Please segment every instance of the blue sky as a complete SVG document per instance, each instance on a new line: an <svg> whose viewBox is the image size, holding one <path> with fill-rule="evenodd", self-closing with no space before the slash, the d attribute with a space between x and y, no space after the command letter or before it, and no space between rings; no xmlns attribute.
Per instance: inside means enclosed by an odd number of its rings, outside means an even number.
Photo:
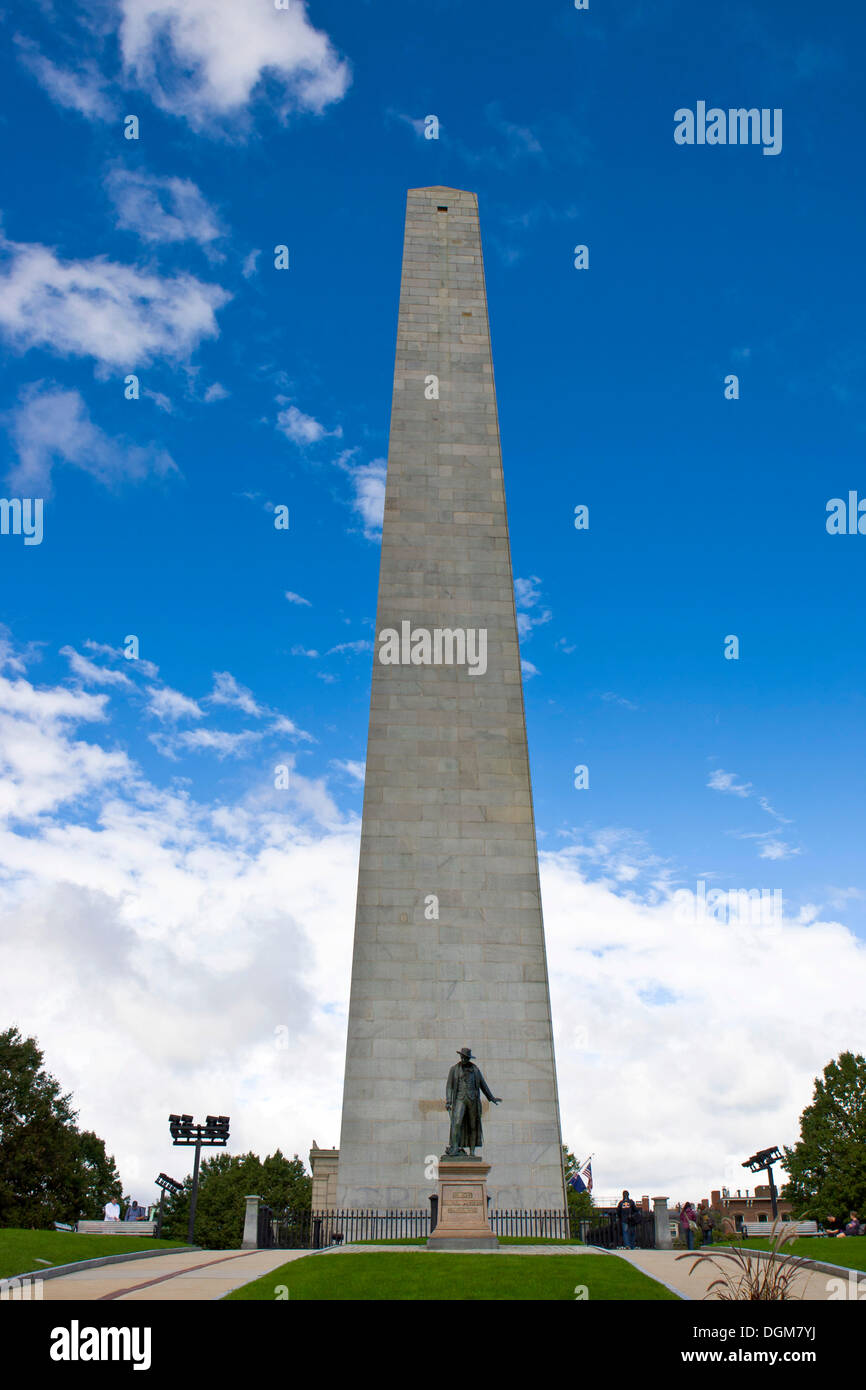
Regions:
<svg viewBox="0 0 866 1390"><path fill-rule="evenodd" d="M89 6L46 3L3 13L4 181L0 291L4 497L44 497L43 544L0 536L8 679L35 692L30 706L10 694L9 717L35 731L5 755L9 908L70 886L69 861L45 868L63 840L105 865L118 810L158 847L125 884L84 876L73 891L105 896L105 932L128 928L131 972L156 932L130 904L186 814L196 823L196 863L232 852L257 865L284 832L273 766L293 766L289 817L294 846L336 845L347 884L334 939L346 978L296 980L313 1040L326 1012L334 1101L322 1125L336 1116L367 714L405 189L439 182L479 193L514 566L523 634L529 738L540 849L607 893L609 908L654 909L680 887L781 888L797 954L812 924L834 923L818 959L846 942L827 970L861 968L866 899L862 860L864 735L863 536L827 535L827 500L866 488L863 460L863 83L849 56L862 50L866 20L849 4L729 3L709 16L684 0L526 9L513 3L313 4L278 13L264 0L108 0ZM673 112L697 105L782 109L784 147L676 145ZM819 1042L796 1062L783 1112L791 1125L816 1073L854 1034L815 1025ZM22 977L21 1024L59 1038L66 1005L40 1013L37 965ZM693 1182L719 1173L710 1138ZM119 655L127 633L140 638L140 662ZM69 1065L85 1087L87 1038ZM575 504L590 506L590 530L574 530ZM573 789L575 764L589 765L589 790ZM574 270L574 245L589 246L589 270ZM123 398L127 373L140 377L140 400ZM740 660L723 659L727 634L740 638ZM273 268L276 245L289 246L290 270ZM423 138L423 117L439 117L439 140ZM126 115L139 116L139 140L124 139ZM727 374L739 376L740 399L724 399ZM289 506L289 530L272 525L277 504ZM604 922L582 927L603 948ZM774 947L755 945L756 972Z"/></svg>

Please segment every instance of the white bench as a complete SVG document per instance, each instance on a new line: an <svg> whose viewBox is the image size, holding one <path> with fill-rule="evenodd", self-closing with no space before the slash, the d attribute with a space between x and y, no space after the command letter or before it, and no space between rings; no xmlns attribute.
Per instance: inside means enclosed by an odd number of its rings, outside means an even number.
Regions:
<svg viewBox="0 0 866 1390"><path fill-rule="evenodd" d="M817 1236L817 1222L813 1220L792 1221L779 1223L784 1230L795 1229L797 1236ZM765 1222L744 1222L742 1228L748 1237L763 1237L772 1238L773 1232L773 1223L769 1220Z"/></svg>
<svg viewBox="0 0 866 1390"><path fill-rule="evenodd" d="M78 1233L147 1237L154 1236L156 1223L151 1221L96 1221L80 1220L77 1224Z"/></svg>

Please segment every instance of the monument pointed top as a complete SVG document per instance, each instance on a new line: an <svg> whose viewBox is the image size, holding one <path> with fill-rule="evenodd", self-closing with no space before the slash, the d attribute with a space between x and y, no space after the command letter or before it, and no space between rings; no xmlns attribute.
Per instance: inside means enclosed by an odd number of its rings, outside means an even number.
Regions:
<svg viewBox="0 0 866 1390"><path fill-rule="evenodd" d="M477 198L477 194L473 191L460 189L455 187L442 185L432 185L415 188L410 188L407 192L412 193L416 192L461 194L470 197Z"/></svg>

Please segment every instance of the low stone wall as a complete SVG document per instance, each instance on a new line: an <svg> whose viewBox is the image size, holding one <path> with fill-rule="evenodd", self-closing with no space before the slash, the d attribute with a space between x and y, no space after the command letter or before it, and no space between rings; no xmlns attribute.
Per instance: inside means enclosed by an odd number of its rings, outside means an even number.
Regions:
<svg viewBox="0 0 866 1390"><path fill-rule="evenodd" d="M112 1235L144 1237L153 1237L155 1232L155 1223L146 1221L91 1221L84 1220L77 1222L77 1233Z"/></svg>

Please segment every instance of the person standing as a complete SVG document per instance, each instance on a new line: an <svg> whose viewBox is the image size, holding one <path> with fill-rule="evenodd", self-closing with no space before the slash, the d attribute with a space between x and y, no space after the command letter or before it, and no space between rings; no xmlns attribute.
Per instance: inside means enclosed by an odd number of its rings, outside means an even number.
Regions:
<svg viewBox="0 0 866 1390"><path fill-rule="evenodd" d="M692 1203L688 1200L681 1209L679 1220L681 1231L686 1242L686 1248L691 1252L694 1248L694 1234L697 1229L696 1212Z"/></svg>
<svg viewBox="0 0 866 1390"><path fill-rule="evenodd" d="M702 1249L712 1246L714 1237L714 1218L709 1206L707 1206L702 1209L699 1222L702 1235Z"/></svg>
<svg viewBox="0 0 866 1390"><path fill-rule="evenodd" d="M636 1220L636 1205L629 1195L629 1190L623 1190L621 1200L617 1203L616 1210L618 1216L622 1238L622 1244L628 1249L635 1249L635 1237L634 1228Z"/></svg>

